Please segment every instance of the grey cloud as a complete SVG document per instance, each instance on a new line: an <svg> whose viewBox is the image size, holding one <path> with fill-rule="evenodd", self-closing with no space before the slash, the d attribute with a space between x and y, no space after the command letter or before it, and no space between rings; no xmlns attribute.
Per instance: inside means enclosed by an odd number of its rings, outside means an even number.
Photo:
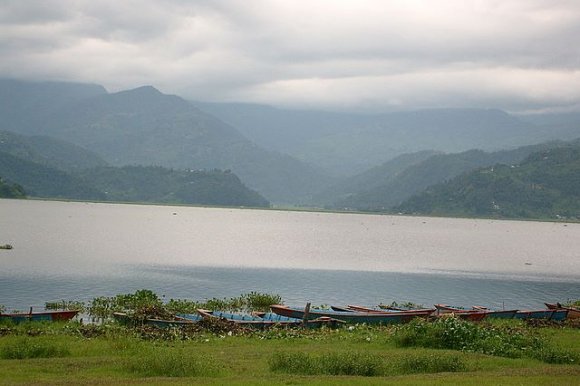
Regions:
<svg viewBox="0 0 580 386"><path fill-rule="evenodd" d="M39 2L5 1L0 4L0 76L41 77L100 83L113 90L154 83L164 91L198 99L255 101L276 104L358 108L368 106L397 108L471 105L519 110L579 104L580 95L569 88L578 87L580 48L575 41L580 34L580 4L575 1L443 1L424 3L369 0L353 2L258 0L249 2L235 1L63 1Z"/></svg>

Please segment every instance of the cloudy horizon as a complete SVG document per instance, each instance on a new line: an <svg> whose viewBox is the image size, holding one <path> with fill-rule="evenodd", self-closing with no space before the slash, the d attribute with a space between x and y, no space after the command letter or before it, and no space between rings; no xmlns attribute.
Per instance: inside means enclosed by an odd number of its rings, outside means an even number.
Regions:
<svg viewBox="0 0 580 386"><path fill-rule="evenodd" d="M164 92L195 100L261 103L284 107L358 111L386 111L422 108L457 107L499 108L510 112L580 111L580 48L576 42L580 32L580 1L381 1L315 0L307 1L257 0L249 2L235 1L76 1L54 0L35 2L4 0L0 6L0 78L70 81L101 84L112 92L151 84Z"/></svg>

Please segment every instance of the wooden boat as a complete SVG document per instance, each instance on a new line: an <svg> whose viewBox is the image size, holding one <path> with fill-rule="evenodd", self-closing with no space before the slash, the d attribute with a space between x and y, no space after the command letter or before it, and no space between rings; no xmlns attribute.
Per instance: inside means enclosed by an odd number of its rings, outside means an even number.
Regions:
<svg viewBox="0 0 580 386"><path fill-rule="evenodd" d="M34 312L31 311L27 313L8 313L0 314L0 320L10 320L15 323L25 322L30 321L66 321L70 320L76 316L80 312L76 310L50 311Z"/></svg>
<svg viewBox="0 0 580 386"><path fill-rule="evenodd" d="M524 319L522 320L537 319L550 320L556 310L543 309L541 310L519 310L514 317L516 319Z"/></svg>
<svg viewBox="0 0 580 386"><path fill-rule="evenodd" d="M343 321L347 323L387 324L395 324L408 322L416 317L427 317L433 310L428 312L424 311L408 312L385 312L381 313L375 312L341 311L327 310L311 309L306 313L304 309L280 305L269 306L273 312L279 315L300 319L304 319L306 314L306 319L315 319L325 317L331 318Z"/></svg>
<svg viewBox="0 0 580 386"><path fill-rule="evenodd" d="M438 304L434 306L436 307L439 315L443 314L452 313L457 315L465 319L474 321L475 320L482 320L487 318L490 319L494 318L501 319L509 319L514 318L518 311L519 310L492 310L485 307L475 306L471 309L467 309L459 307L455 307L442 304ZM473 317L463 316L464 315L469 315L473 313ZM484 314L480 318L480 314Z"/></svg>
<svg viewBox="0 0 580 386"><path fill-rule="evenodd" d="M169 320L153 318L148 318L144 320L139 319L132 316L126 313L120 312L114 312L113 316L115 320L124 325L130 326L147 325L154 326L160 328L180 327L189 326L197 322L203 318L196 315L197 319L193 318L185 318L180 316L176 316L174 320Z"/></svg>
<svg viewBox="0 0 580 386"><path fill-rule="evenodd" d="M568 307L564 306L559 303L544 303L547 307L548 309L555 310L566 310L568 311L567 316L567 318L572 319L579 319L580 317L580 309L573 307Z"/></svg>
<svg viewBox="0 0 580 386"><path fill-rule="evenodd" d="M423 308L413 309L380 309L372 308L356 305L347 305L346 311L370 312L378 313L401 312L415 312L426 313L430 314L436 311L436 308L430 309Z"/></svg>
<svg viewBox="0 0 580 386"><path fill-rule="evenodd" d="M306 321L306 323L301 319L281 315L273 313L262 313L250 314L234 313L218 311L211 311L199 309L197 311L202 318L216 318L227 321L236 325L243 327L262 329L273 327L299 327L303 326L311 328L315 328L323 326L335 327L343 322L342 321L327 317L318 318Z"/></svg>

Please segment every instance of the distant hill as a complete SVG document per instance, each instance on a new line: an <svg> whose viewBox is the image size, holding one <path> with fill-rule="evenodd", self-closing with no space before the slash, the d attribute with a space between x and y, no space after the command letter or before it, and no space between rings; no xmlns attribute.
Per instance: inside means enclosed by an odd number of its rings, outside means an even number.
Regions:
<svg viewBox="0 0 580 386"><path fill-rule="evenodd" d="M449 153L477 149L488 151L507 149L558 139L567 140L580 136L580 118L570 116L565 120L542 121L536 116L533 121L527 117L516 117L500 110L490 109L429 109L370 115L313 111L287 110L261 105L226 103L208 103L194 102L202 109L238 128L245 136L267 148L281 151L343 177L356 174L403 154L426 150L432 150Z"/></svg>
<svg viewBox="0 0 580 386"><path fill-rule="evenodd" d="M114 167L101 167L67 172L26 160L0 150L0 176L4 181L2 185L2 192L9 194L19 193L19 189L32 197L106 201L121 201L226 206L269 207L270 203L260 195L244 186L236 175L228 171L215 170L209 171L180 171L159 167L147 167L129 166L120 168Z"/></svg>
<svg viewBox="0 0 580 386"><path fill-rule="evenodd" d="M64 141L49 137L43 136L27 136L15 134L7 131L0 131L0 151L8 153L20 158L43 165L66 171L72 171L101 166L105 166L106 162L96 154L83 148Z"/></svg>
<svg viewBox="0 0 580 386"><path fill-rule="evenodd" d="M231 169L250 187L277 203L295 203L307 200L314 192L323 188L331 179L320 171L289 156L265 150L247 139L235 129L212 116L199 110L180 97L164 94L152 87L146 86L135 89L111 94L105 92L77 99L65 105L42 107L42 124L36 125L23 124L11 130L20 133L56 137L76 144L96 153L109 163L116 166L131 165L156 165L180 169ZM23 96L21 103L28 106ZM21 107L19 111L30 111Z"/></svg>
<svg viewBox="0 0 580 386"><path fill-rule="evenodd" d="M34 197L75 199L84 200L103 200L106 198L105 194L97 189L64 171L16 157L11 154L0 151L0 177L10 184L17 184L23 187L28 195Z"/></svg>
<svg viewBox="0 0 580 386"><path fill-rule="evenodd" d="M361 183L359 190L350 196L333 203L327 203L328 207L339 209L351 209L367 211L387 211L413 195L419 193L431 185L443 182L465 172L484 166L500 163L512 164L520 162L532 152L556 146L555 142L522 147L516 149L489 153L479 150L472 150L459 153L434 155L419 162L412 164L379 186L366 188L367 184Z"/></svg>
<svg viewBox="0 0 580 386"><path fill-rule="evenodd" d="M553 148L533 153L518 165L508 165L498 164L463 174L448 181L434 186L402 203L395 210L405 213L513 218L551 218L580 219L580 140L570 145Z"/></svg>
<svg viewBox="0 0 580 386"><path fill-rule="evenodd" d="M256 192L245 187L237 176L229 171L214 170L210 171L179 171L160 167L126 166L124 167L103 167L88 169L78 174L84 181L92 183L105 193L107 200L116 201L169 203L227 206L269 207L270 203Z"/></svg>
<svg viewBox="0 0 580 386"><path fill-rule="evenodd" d="M332 206L335 208L340 208L341 202L357 194L380 188L390 183L409 167L424 161L437 153L433 151L424 151L416 153L404 154L396 157L379 166L370 169L362 173L344 179L314 196L313 203L320 205Z"/></svg>

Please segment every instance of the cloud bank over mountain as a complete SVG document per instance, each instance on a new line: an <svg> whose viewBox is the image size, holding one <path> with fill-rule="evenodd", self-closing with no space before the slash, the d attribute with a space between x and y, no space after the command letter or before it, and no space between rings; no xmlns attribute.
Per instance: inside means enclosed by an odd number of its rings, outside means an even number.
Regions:
<svg viewBox="0 0 580 386"><path fill-rule="evenodd" d="M49 0L41 2L5 0L0 5L0 77L42 80L64 80L100 83L112 91L152 84L167 92L198 100L259 102L291 107L381 111L430 107L481 107L500 108L515 112L580 110L580 47L576 42L580 32L580 4L576 1L511 0L507 1L332 1L328 0L182 1L84 1Z"/></svg>

